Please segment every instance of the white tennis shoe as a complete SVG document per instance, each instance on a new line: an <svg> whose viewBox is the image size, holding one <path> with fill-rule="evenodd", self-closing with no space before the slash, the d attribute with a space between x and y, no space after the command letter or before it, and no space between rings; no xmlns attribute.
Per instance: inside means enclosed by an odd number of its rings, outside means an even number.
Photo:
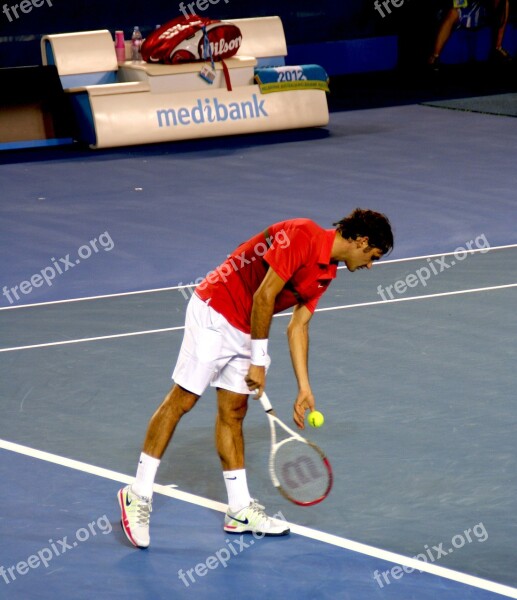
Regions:
<svg viewBox="0 0 517 600"><path fill-rule="evenodd" d="M129 541L135 546L141 548L146 548L150 545L149 526L150 514L152 511L152 499L139 496L132 492L130 484L118 492L118 499L121 510L121 525Z"/></svg>
<svg viewBox="0 0 517 600"><path fill-rule="evenodd" d="M248 506L236 512L228 510L225 516L224 525L224 531L231 533L257 533L266 536L280 536L289 534L290 530L285 521L278 520L267 516L264 510L265 507L259 504L255 499Z"/></svg>

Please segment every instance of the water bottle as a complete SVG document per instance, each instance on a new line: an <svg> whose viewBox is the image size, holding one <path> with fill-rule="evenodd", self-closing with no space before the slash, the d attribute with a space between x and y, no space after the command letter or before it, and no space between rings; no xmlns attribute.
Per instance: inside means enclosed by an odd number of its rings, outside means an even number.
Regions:
<svg viewBox="0 0 517 600"><path fill-rule="evenodd" d="M141 52L142 36L141 31L140 33L139 27L135 26L132 36L131 45L131 57L133 62L138 62L142 60Z"/></svg>

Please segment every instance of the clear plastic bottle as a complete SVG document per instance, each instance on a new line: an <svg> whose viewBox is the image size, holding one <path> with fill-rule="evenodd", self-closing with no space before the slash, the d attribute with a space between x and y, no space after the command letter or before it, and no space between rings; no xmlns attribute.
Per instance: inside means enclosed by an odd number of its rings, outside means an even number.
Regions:
<svg viewBox="0 0 517 600"><path fill-rule="evenodd" d="M135 26L132 36L131 45L131 58L133 62L138 62L142 60L141 51L142 39L142 35L138 26Z"/></svg>

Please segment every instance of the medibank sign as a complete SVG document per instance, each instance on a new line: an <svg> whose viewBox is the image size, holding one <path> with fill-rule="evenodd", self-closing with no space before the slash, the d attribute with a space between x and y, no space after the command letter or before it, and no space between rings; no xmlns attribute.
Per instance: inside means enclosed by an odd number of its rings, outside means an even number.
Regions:
<svg viewBox="0 0 517 600"><path fill-rule="evenodd" d="M159 128L168 127L184 126L194 124L200 124L251 119L267 118L269 115L265 108L265 99L259 100L256 94L252 94L251 100L238 102L231 102L227 103L219 101L216 97L212 98L198 99L196 103L190 107L185 107L165 109L160 109L156 111Z"/></svg>

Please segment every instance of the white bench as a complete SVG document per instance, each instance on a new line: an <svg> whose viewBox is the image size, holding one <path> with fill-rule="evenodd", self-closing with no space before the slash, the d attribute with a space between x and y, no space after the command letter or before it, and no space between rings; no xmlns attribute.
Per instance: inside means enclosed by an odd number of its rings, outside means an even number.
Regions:
<svg viewBox="0 0 517 600"><path fill-rule="evenodd" d="M276 66L284 64L287 48L282 24L279 17L230 20L241 29L242 43L237 55L225 61L230 73L232 91L228 91L220 62L216 64L216 78L211 86L199 77L202 64L161 65L127 61L118 64L111 33L105 30L43 36L41 46L43 63L56 65L63 87L72 100L80 132L80 139L95 148L297 128L323 126L328 123L328 109L325 93L320 90L291 90L273 94L261 95L259 87L254 83L254 69L258 66Z"/></svg>

